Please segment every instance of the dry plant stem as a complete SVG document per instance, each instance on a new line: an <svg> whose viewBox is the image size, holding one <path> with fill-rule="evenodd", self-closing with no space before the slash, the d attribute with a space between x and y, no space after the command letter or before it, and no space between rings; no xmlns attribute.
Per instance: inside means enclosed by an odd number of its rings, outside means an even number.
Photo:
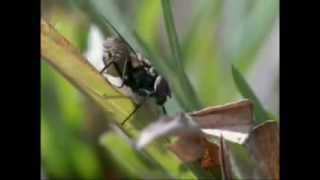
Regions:
<svg viewBox="0 0 320 180"><path fill-rule="evenodd" d="M83 58L79 51L72 47L69 42L65 39L49 24L43 20L41 20L41 54L44 59L48 62L68 80L74 85L81 91L85 94L92 98L97 103L102 106L105 111L111 112L113 117L119 122L125 118L133 109L133 105L132 101L128 98L121 98L114 100L103 97L106 96L124 96L116 90L89 64L87 60Z"/></svg>

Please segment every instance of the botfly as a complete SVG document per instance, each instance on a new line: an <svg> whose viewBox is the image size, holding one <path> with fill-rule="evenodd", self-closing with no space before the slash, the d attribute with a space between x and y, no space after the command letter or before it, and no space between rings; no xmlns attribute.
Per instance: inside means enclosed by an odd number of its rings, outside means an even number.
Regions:
<svg viewBox="0 0 320 180"><path fill-rule="evenodd" d="M142 106L146 99L150 97L155 99L156 103L161 106L164 114L166 114L166 110L164 105L168 97L171 97L171 92L167 81L163 77L159 75L149 61L134 50L129 44L112 25L107 19L105 19L110 28L116 33L118 37L110 37L106 39L104 43L103 62L105 66L100 72L101 74L108 70L112 64L117 74L121 77L122 81L121 85L118 88L125 86L129 87L133 92L139 96L143 97L143 99L128 116L128 117L124 119L121 125L124 125L127 120Z"/></svg>

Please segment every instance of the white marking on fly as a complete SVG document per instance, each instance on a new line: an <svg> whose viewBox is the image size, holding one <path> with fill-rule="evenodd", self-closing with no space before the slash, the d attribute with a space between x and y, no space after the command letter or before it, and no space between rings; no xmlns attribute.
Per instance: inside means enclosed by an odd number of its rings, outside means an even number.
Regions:
<svg viewBox="0 0 320 180"><path fill-rule="evenodd" d="M139 53L137 53L137 59L140 61L144 60L143 59L142 55Z"/></svg>
<svg viewBox="0 0 320 180"><path fill-rule="evenodd" d="M107 73L103 73L103 75L112 85L117 87L121 86L121 85L123 81L120 77L113 76Z"/></svg>
<svg viewBox="0 0 320 180"><path fill-rule="evenodd" d="M156 91L159 84L162 78L160 77L162 76L158 76L155 81L154 86L154 90Z"/></svg>

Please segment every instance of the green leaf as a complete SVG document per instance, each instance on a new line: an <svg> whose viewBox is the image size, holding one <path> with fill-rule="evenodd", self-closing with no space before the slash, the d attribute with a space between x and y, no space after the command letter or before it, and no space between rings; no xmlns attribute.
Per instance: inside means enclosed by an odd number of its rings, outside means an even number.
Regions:
<svg viewBox="0 0 320 180"><path fill-rule="evenodd" d="M223 179L226 180L233 179L237 180L246 179L261 179L259 174L258 173L258 162L255 161L247 150L246 148L239 144L230 142L229 141L225 141L223 137L221 137L220 140L220 157L222 164Z"/></svg>
<svg viewBox="0 0 320 180"><path fill-rule="evenodd" d="M69 13L63 12L59 12L62 10L55 10L58 12L53 13L52 17L51 17L49 23L54 24L54 28L60 33L74 46L82 52L87 48L87 42L89 29L89 25L87 21L83 18L81 18L81 14L74 12Z"/></svg>
<svg viewBox="0 0 320 180"><path fill-rule="evenodd" d="M178 81L174 82L173 84L175 83L180 84L180 87L177 87L176 91L180 91L180 93L184 94L184 99L179 99L183 107L186 111L190 111L198 109L202 106L200 102L195 93L193 88L184 71L182 63L182 57L177 35L174 23L171 7L170 0L162 0L162 7L166 28L172 54L172 58L173 62L169 62L172 66L176 73L175 72ZM169 77L172 78L174 77ZM186 101L188 102L183 102Z"/></svg>
<svg viewBox="0 0 320 180"><path fill-rule="evenodd" d="M224 48L225 52L224 53L241 71L245 71L255 62L258 51L262 46L274 26L276 20L278 16L279 4L279 0L256 0L254 1L240 0L226 5L230 8L230 10L226 17L225 21L226 25L224 32L225 45Z"/></svg>
<svg viewBox="0 0 320 180"><path fill-rule="evenodd" d="M182 58L181 51L176 30L174 21L172 13L170 0L162 0L162 7L165 23L166 30L168 38L170 44L171 52L173 56L174 64L175 62L174 66L178 67L181 69L181 60Z"/></svg>
<svg viewBox="0 0 320 180"><path fill-rule="evenodd" d="M76 5L82 10L87 13L89 18L97 25L99 26L99 28L103 33L106 36L114 35L108 24L106 23L106 19L112 24L121 35L130 45L134 50L138 51L143 52L143 50L136 40L131 27L132 24L128 23L133 21L127 21L116 4L117 2L114 0L79 0L81 1L76 1L75 5Z"/></svg>
<svg viewBox="0 0 320 180"><path fill-rule="evenodd" d="M52 127L52 123L48 122L48 118L46 118L43 114L43 112L41 112L41 158L42 162L46 168L46 170L49 175L53 174L56 177L63 178L72 173L72 171L70 167L70 160L69 154L63 153L65 147L61 147L58 140L59 139L55 136L56 132L55 134L56 129Z"/></svg>
<svg viewBox="0 0 320 180"><path fill-rule="evenodd" d="M253 102L254 106L255 118L256 123L261 123L267 120L269 120L273 117L270 117L268 112L266 111L257 97L245 79L239 71L232 65L232 73L234 80L235 83L242 96L249 99Z"/></svg>
<svg viewBox="0 0 320 180"><path fill-rule="evenodd" d="M155 161L142 152L136 150L131 146L120 136L114 132L108 132L103 134L100 138L100 144L104 146L107 150L113 159L125 174L131 177L134 177L139 179L149 177L167 179L170 177L164 169ZM117 144L117 146L114 145Z"/></svg>
<svg viewBox="0 0 320 180"><path fill-rule="evenodd" d="M158 49L157 36L160 30L159 27L159 21L161 17L161 2L159 1L142 0L139 4L137 11L136 20L135 25L137 33L142 37L144 41L148 43L148 45L154 49Z"/></svg>

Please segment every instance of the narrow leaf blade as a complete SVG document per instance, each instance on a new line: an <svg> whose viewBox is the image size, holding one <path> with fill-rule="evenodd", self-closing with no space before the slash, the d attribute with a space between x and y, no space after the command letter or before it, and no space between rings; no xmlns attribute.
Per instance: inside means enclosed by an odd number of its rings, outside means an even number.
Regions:
<svg viewBox="0 0 320 180"><path fill-rule="evenodd" d="M268 113L264 108L259 100L249 85L246 81L242 74L237 70L237 68L232 65L232 73L234 80L235 83L242 96L249 99L253 102L254 106L255 115L255 119L256 123L260 123L265 121L271 118Z"/></svg>
<svg viewBox="0 0 320 180"><path fill-rule="evenodd" d="M190 111L201 108L201 104L195 93L194 89L193 88L184 71L182 63L182 56L180 47L176 30L174 23L172 12L172 10L170 0L162 0L162 8L166 27L168 38L170 43L170 47L172 52L174 62L169 63L176 69L177 78L178 77L179 82L174 82L178 84L180 84L181 93L184 94L185 98L189 100L189 102L193 102L194 103L182 103L182 105L185 109L186 111ZM179 100L181 101L183 102L183 100Z"/></svg>

